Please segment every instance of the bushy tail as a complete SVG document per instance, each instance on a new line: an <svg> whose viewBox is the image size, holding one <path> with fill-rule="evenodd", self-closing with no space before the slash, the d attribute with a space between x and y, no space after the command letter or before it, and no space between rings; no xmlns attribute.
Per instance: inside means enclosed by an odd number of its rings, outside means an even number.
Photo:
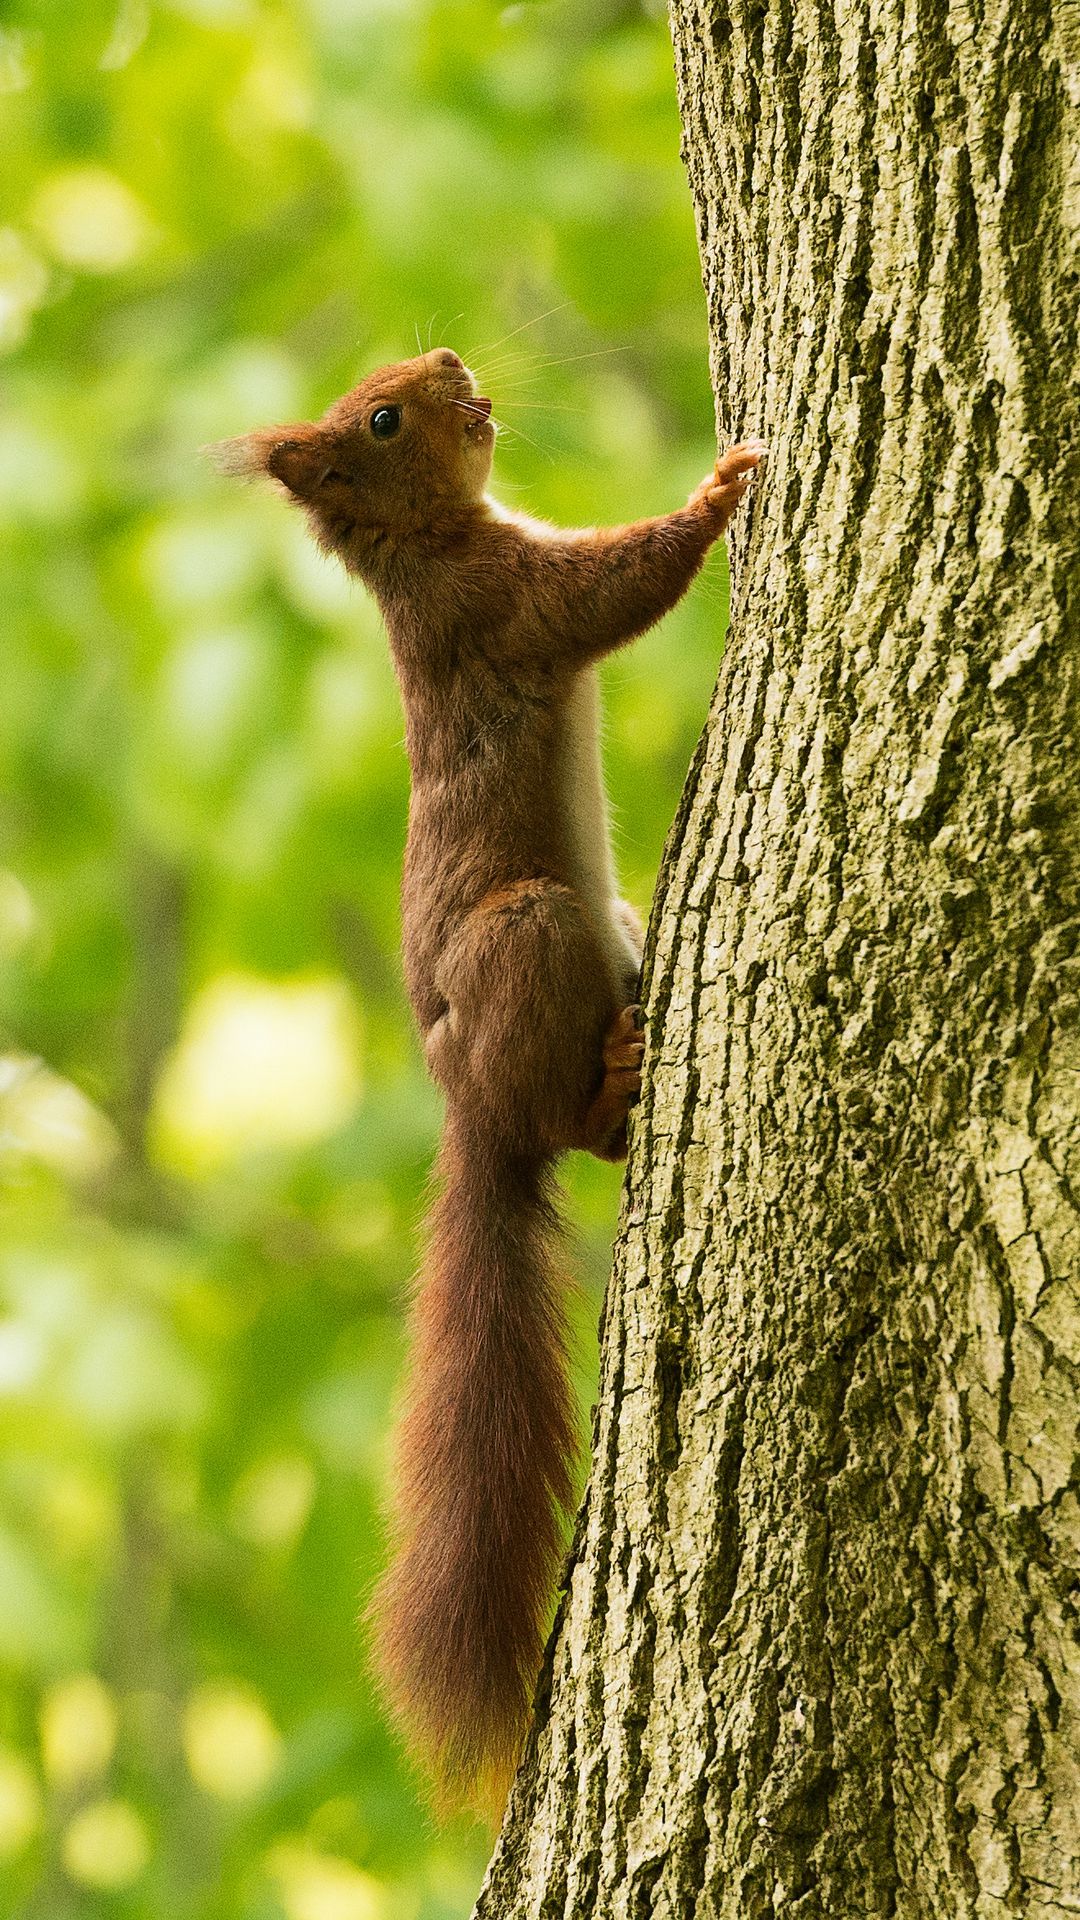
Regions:
<svg viewBox="0 0 1080 1920"><path fill-rule="evenodd" d="M552 1259L558 1230L546 1161L516 1158L466 1136L450 1117L440 1159L441 1189L429 1219L430 1242L415 1311L410 1389L399 1441L396 1557L376 1596L374 1610L382 1674L393 1709L433 1780L442 1806L468 1799L489 1809L506 1786L518 1756L540 1662L572 1492L577 1433L569 1384L560 1282Z"/></svg>

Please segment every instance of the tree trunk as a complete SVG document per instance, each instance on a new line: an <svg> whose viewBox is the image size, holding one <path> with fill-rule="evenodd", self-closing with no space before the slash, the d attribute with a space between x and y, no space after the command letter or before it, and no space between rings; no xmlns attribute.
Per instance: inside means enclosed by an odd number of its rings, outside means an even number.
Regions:
<svg viewBox="0 0 1080 1920"><path fill-rule="evenodd" d="M593 1468L530 1742L477 1918L677 1917L1054 1916L1080 1912L1080 1790L1069 1562L1079 1531L1074 1462L1080 1167L1078 908L1076 301L1080 9L1070 0L861 0L836 11L813 0L675 0L674 29L689 170L698 207L722 437L762 431L773 450L748 530L735 545L735 616L715 700L668 850L649 941L649 1061L606 1316Z"/></svg>

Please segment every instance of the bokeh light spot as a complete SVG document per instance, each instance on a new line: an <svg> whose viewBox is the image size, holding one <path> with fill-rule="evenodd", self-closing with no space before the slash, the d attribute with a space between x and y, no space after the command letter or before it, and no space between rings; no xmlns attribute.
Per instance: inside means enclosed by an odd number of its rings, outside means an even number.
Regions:
<svg viewBox="0 0 1080 1920"><path fill-rule="evenodd" d="M46 1774L58 1786L69 1788L100 1776L112 1757L117 1735L117 1710L112 1694L97 1675L87 1672L72 1676L50 1687L43 1697L40 1715L42 1756Z"/></svg>
<svg viewBox="0 0 1080 1920"><path fill-rule="evenodd" d="M6 1147L27 1154L71 1178L91 1178L108 1166L118 1150L117 1134L108 1119L72 1083L53 1073L41 1062L28 1056L0 1055L0 1129Z"/></svg>
<svg viewBox="0 0 1080 1920"><path fill-rule="evenodd" d="M193 1778L206 1792L226 1801L246 1800L266 1786L278 1763L282 1740L258 1694L237 1681L214 1681L205 1683L190 1696L184 1715L182 1732L184 1751Z"/></svg>
<svg viewBox="0 0 1080 1920"><path fill-rule="evenodd" d="M20 1852L33 1837L40 1824L42 1809L40 1788L31 1768L18 1754L6 1747L0 1749L0 1858L8 1858Z"/></svg>
<svg viewBox="0 0 1080 1920"><path fill-rule="evenodd" d="M11 351L25 340L33 313L45 300L50 275L44 263L15 228L0 228L0 352Z"/></svg>
<svg viewBox="0 0 1080 1920"><path fill-rule="evenodd" d="M276 1882L289 1920L380 1920L385 1911L384 1890L374 1878L348 1861L335 1856L321 1853L301 1843L286 1841L274 1848L266 1860L269 1870Z"/></svg>
<svg viewBox="0 0 1080 1920"><path fill-rule="evenodd" d="M64 168L49 175L39 188L30 211L33 223L56 258L69 267L95 273L109 273L129 265L145 250L153 230L140 202L122 181L103 167Z"/></svg>
<svg viewBox="0 0 1080 1920"><path fill-rule="evenodd" d="M69 1876L82 1884L104 1892L117 1892L133 1884L143 1872L150 1858L150 1844L144 1821L129 1803L119 1798L94 1802L75 1815L64 1832L62 1843L63 1864Z"/></svg>
<svg viewBox="0 0 1080 1920"><path fill-rule="evenodd" d="M361 1092L359 1015L346 983L338 977L314 975L276 982L244 974L227 974L212 981L193 1001L179 1044L165 1065L156 1100L156 1144L165 1161L194 1177L201 1177L244 1155L261 1150L308 1146L335 1131L352 1113Z"/></svg>
<svg viewBox="0 0 1080 1920"><path fill-rule="evenodd" d="M231 1507L233 1523L238 1533L255 1544L267 1546L290 1546L297 1539L308 1519L316 1488L316 1476L310 1461L298 1453L272 1457L255 1463L239 1480L233 1492Z"/></svg>

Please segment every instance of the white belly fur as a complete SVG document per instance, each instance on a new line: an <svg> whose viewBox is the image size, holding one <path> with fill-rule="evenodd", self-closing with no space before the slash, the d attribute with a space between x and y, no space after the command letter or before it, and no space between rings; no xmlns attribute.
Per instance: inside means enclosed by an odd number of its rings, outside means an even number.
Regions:
<svg viewBox="0 0 1080 1920"><path fill-rule="evenodd" d="M591 667L581 671L566 707L566 726L559 768L559 803L567 827L576 887L589 909L615 977L621 983L628 972L636 973L640 957L630 933L619 916L606 798L602 775L599 733L599 695L596 669Z"/></svg>

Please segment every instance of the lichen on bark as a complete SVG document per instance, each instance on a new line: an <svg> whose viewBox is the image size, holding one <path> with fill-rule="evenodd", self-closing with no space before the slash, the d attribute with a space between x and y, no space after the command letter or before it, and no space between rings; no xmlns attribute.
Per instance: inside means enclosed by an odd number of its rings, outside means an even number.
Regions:
<svg viewBox="0 0 1080 1920"><path fill-rule="evenodd" d="M674 1L673 25L687 164L698 213L721 437L760 431L773 449L749 526L736 543L730 643L658 885L648 955L649 1050L605 1322L592 1468L528 1748L479 1905L478 1920L697 1915L722 1920L1055 1916L1080 1911L1080 1669L1074 1638L1080 1517L1075 1476L1080 1315L1080 760L1077 752L1080 445L1077 393L1080 11L1045 0Z"/></svg>

